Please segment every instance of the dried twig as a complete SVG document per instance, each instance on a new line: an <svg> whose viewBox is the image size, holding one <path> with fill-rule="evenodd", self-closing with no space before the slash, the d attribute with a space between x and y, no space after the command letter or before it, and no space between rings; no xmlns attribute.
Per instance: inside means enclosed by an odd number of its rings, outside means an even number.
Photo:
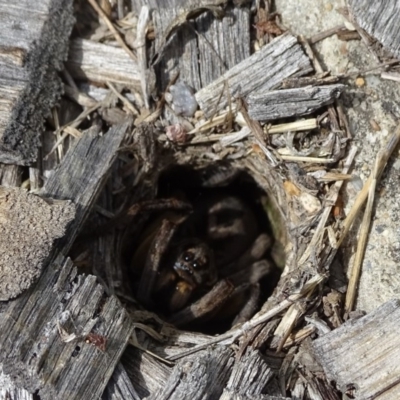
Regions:
<svg viewBox="0 0 400 400"><path fill-rule="evenodd" d="M343 24L341 24L327 30L319 33L315 35L308 39L308 40L310 44L314 44L326 38L334 35L339 33L341 31L346 30L346 26Z"/></svg>

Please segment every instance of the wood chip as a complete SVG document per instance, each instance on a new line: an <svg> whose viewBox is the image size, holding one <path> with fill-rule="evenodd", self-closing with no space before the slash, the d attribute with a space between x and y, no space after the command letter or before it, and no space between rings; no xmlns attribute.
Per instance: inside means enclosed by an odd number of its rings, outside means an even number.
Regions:
<svg viewBox="0 0 400 400"><path fill-rule="evenodd" d="M70 74L75 78L87 80L102 83L110 82L123 84L136 90L141 90L141 77L139 68L136 62L132 60L126 52L120 48L83 39L75 39L71 41L67 65Z"/></svg>
<svg viewBox="0 0 400 400"><path fill-rule="evenodd" d="M400 365L398 361L400 356L400 300L393 300L386 303L365 317L355 320L350 320L337 329L314 341L313 346L317 359L323 367L328 379L336 382L337 388L343 392L351 391L356 399L397 400L400 395Z"/></svg>
<svg viewBox="0 0 400 400"><path fill-rule="evenodd" d="M366 0L349 0L348 4L353 17L360 27L364 29L367 33L380 41L384 47L392 52L396 58L400 58L400 32L398 29L397 21L400 14L400 5L397 0L376 1Z"/></svg>
<svg viewBox="0 0 400 400"><path fill-rule="evenodd" d="M304 115L309 114L326 105L333 103L335 99L339 97L345 86L340 84L334 84L336 85L315 86L291 89L268 91L264 93L251 94L248 98L248 110L251 118L261 121L265 121Z"/></svg>
<svg viewBox="0 0 400 400"><path fill-rule="evenodd" d="M270 90L280 84L281 81L291 76L300 76L313 71L309 60L306 56L296 38L288 34L284 34L265 46L258 52L254 54L232 68L209 85L198 91L195 96L197 101L207 117L224 108L228 105L228 98L245 97L254 93L259 93Z"/></svg>

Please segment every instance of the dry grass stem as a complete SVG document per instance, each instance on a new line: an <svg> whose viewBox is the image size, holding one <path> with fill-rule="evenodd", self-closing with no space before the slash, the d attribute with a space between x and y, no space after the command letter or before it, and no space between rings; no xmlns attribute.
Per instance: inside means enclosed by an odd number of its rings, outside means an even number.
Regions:
<svg viewBox="0 0 400 400"><path fill-rule="evenodd" d="M65 139L68 136L69 132L63 130L68 126L75 128L76 128L84 121L86 117L99 108L102 104L103 103L99 102L95 105L85 110L74 120L67 124L61 127L56 131L60 132L64 132L63 133L58 139L51 150L50 151L44 158L46 160L57 148Z"/></svg>
<svg viewBox="0 0 400 400"><path fill-rule="evenodd" d="M149 100L148 81L146 71L147 73L147 62L146 41L146 37L147 27L150 17L150 12L148 6L142 6L139 17L138 21L137 30L137 35L136 39L135 44L138 60L138 65L140 73L140 80L143 98L145 106L148 110L150 107Z"/></svg>
<svg viewBox="0 0 400 400"><path fill-rule="evenodd" d="M343 224L343 230L338 242L339 247L347 235L357 215L364 203L367 198L369 191L373 178L372 174L368 179L355 201ZM378 164L377 169L376 179L379 179L384 169L389 158L399 142L400 138L400 124L388 141L384 149L378 155Z"/></svg>
<svg viewBox="0 0 400 400"><path fill-rule="evenodd" d="M112 33L116 40L127 53L134 62L137 63L137 58L133 52L131 50L126 44L113 24L109 19L106 14L101 7L97 4L95 0L88 0L88 1L94 9L104 21Z"/></svg>
<svg viewBox="0 0 400 400"><path fill-rule="evenodd" d="M325 158L312 157L302 156L288 155L284 155L280 154L280 158L283 160L293 162L297 162L320 163L325 163L323 164L335 162L334 161L334 160L330 158L325 159Z"/></svg>
<svg viewBox="0 0 400 400"><path fill-rule="evenodd" d="M127 110L131 112L134 116L138 116L139 114L139 112L127 98L120 93L118 91L115 87L111 82L106 82L107 85L118 98L123 103Z"/></svg>
<svg viewBox="0 0 400 400"><path fill-rule="evenodd" d="M373 171L371 175L371 181L368 192L368 199L361 226L361 233L357 245L357 249L353 265L350 272L350 277L345 302L345 307L344 310L346 315L352 310L354 306L359 279L366 246L371 222L372 209L374 200L379 168L379 161L382 155L378 153Z"/></svg>
<svg viewBox="0 0 400 400"><path fill-rule="evenodd" d="M267 134L273 134L284 133L289 131L293 132L300 131L305 131L315 129L318 127L317 118L309 118L311 119L301 120L297 121L288 123L274 125L265 127L264 130Z"/></svg>
<svg viewBox="0 0 400 400"><path fill-rule="evenodd" d="M319 223L316 229L312 239L304 253L299 261L300 266L307 261L316 245L321 242L325 227L333 206L336 202L340 190L343 183L343 181L337 181L332 187L327 197L326 205L327 205L322 213ZM350 150L345 162L342 172L343 174L347 174L350 169L357 151L357 147L352 147Z"/></svg>

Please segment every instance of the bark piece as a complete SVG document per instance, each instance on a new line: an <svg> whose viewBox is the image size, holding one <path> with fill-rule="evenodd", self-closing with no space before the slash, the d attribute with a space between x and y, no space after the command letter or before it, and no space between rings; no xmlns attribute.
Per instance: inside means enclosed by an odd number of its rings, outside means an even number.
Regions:
<svg viewBox="0 0 400 400"><path fill-rule="evenodd" d="M0 300L4 301L17 296L27 289L38 278L49 255L54 240L63 236L65 232L67 224L73 219L75 208L70 202L58 201L51 204L40 198L21 189L0 187L0 234L1 238L0 245Z"/></svg>
<svg viewBox="0 0 400 400"><path fill-rule="evenodd" d="M357 399L365 399L394 400L400 397L400 365L398 361L400 357L400 300L391 300L369 314L357 320L350 320L335 330L314 341L313 345L317 359L323 367L328 379L336 382L338 388L343 392L354 389L353 393Z"/></svg>
<svg viewBox="0 0 400 400"><path fill-rule="evenodd" d="M50 109L56 102L62 90L61 81L56 72L62 69L64 60L67 54L68 39L74 20L71 0L46 0L33 3L28 0L22 0L15 4L2 0L0 4L2 33L0 43L0 92L2 100L0 108L0 162L27 165L35 161L40 143L40 134L42 130L45 115L49 113Z"/></svg>
<svg viewBox="0 0 400 400"><path fill-rule="evenodd" d="M380 41L384 47L394 54L396 58L400 58L400 32L398 28L398 21L400 14L400 3L396 0L380 0L376 1L366 0L349 0L348 2L353 16L360 27L364 29L367 33Z"/></svg>
<svg viewBox="0 0 400 400"><path fill-rule="evenodd" d="M7 312L2 313L0 320L0 358L4 373L10 377L15 384L31 392L39 391L39 396L43 399L87 399L100 397L127 343L132 331L132 324L125 310L115 297L106 298L103 289L94 276L80 277L70 261L60 256L52 265L48 267L32 290L27 291L9 306Z"/></svg>
<svg viewBox="0 0 400 400"><path fill-rule="evenodd" d="M254 54L232 68L219 78L209 85L198 91L195 96L197 101L207 117L211 117L213 113L226 107L229 102L230 97L232 101L238 97L245 97L251 94L260 93L270 90L279 85L282 80L294 75L299 76L312 71L312 67L308 58L304 53L296 38L289 34L285 34L280 36L264 47L258 52Z"/></svg>
<svg viewBox="0 0 400 400"><path fill-rule="evenodd" d="M336 85L316 86L311 86L302 88L279 90L271 91L264 93L253 94L248 97L248 111L251 118L261 121L265 121L296 116L300 116L309 114L326 105L333 103L335 99L339 97L346 85L337 84Z"/></svg>
<svg viewBox="0 0 400 400"><path fill-rule="evenodd" d="M67 64L68 71L76 78L102 83L110 82L123 84L140 91L140 79L139 68L124 50L120 48L83 39L74 39L71 42Z"/></svg>

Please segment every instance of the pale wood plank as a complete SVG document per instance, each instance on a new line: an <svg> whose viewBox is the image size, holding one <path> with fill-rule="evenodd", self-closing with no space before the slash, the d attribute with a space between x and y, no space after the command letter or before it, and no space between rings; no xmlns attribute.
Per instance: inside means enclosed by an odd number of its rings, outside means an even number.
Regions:
<svg viewBox="0 0 400 400"><path fill-rule="evenodd" d="M361 28L362 28L370 35L377 39L390 51L398 58L400 57L400 32L398 28L398 21L400 14L400 3L396 0L379 0L375 1L369 0L349 0L348 3L352 14L355 20Z"/></svg>
<svg viewBox="0 0 400 400"><path fill-rule="evenodd" d="M229 96L233 100L238 97L245 97L251 94L261 93L272 89L278 86L282 80L294 75L303 75L311 71L312 69L309 59L304 53L296 38L289 34L284 34L265 46L258 52L252 55L231 69L212 83L197 92L195 96L197 101L207 117L211 117L213 113L224 108L228 105Z"/></svg>
<svg viewBox="0 0 400 400"><path fill-rule="evenodd" d="M312 86L301 88L268 91L264 93L251 94L248 98L248 111L251 118L261 121L267 121L276 119L285 118L310 114L320 108L334 102L339 96L346 86L339 84L334 85L318 86Z"/></svg>
<svg viewBox="0 0 400 400"><path fill-rule="evenodd" d="M363 399L396 400L400 395L400 366L399 362L400 354L400 300L391 300L369 314L359 319L351 320L329 333L314 341L313 345L317 359L323 367L328 379L336 382L338 388L343 392L353 387L356 398Z"/></svg>
<svg viewBox="0 0 400 400"><path fill-rule="evenodd" d="M67 64L67 68L73 77L100 83L105 83L109 82L122 84L136 90L140 90L140 78L139 69L137 65L122 48L117 47L79 38L71 41Z"/></svg>

